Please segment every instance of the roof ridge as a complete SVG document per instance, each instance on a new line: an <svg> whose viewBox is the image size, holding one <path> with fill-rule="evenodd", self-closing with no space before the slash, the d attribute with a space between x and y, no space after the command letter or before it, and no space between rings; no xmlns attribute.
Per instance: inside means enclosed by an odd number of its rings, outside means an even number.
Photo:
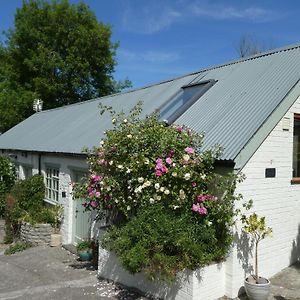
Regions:
<svg viewBox="0 0 300 300"><path fill-rule="evenodd" d="M98 101L101 99L106 100L104 99L114 97L116 96L131 93L140 90L146 89L151 87L169 82L180 79L185 77L194 75L216 69L243 62L252 60L266 56L272 55L280 52L289 51L300 47L300 43L293 44L283 47L277 48L260 53L250 56L229 61L225 63L214 65L216 66L209 67L179 76L154 83L141 87L130 90L104 96L91 99L71 104L68 104L63 106L42 111L37 113L41 113L48 112L54 110L64 109L64 108L77 105L80 105L91 102Z"/></svg>

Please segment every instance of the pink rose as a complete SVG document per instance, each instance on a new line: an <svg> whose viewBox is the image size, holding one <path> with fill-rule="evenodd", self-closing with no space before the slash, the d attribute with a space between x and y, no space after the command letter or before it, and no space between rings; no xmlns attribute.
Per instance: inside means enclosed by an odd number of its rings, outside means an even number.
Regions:
<svg viewBox="0 0 300 300"><path fill-rule="evenodd" d="M202 215L207 215L207 209L204 207L200 207L198 211L199 214Z"/></svg>
<svg viewBox="0 0 300 300"><path fill-rule="evenodd" d="M90 205L94 208L98 207L97 206L97 202L93 200L93 201L90 202Z"/></svg>
<svg viewBox="0 0 300 300"><path fill-rule="evenodd" d="M160 170L156 170L155 175L159 177L163 175L163 174Z"/></svg>
<svg viewBox="0 0 300 300"><path fill-rule="evenodd" d="M193 154L194 153L194 149L191 147L186 147L185 150L186 153L189 154Z"/></svg>
<svg viewBox="0 0 300 300"><path fill-rule="evenodd" d="M172 164L172 159L169 157L166 158L166 163L170 165Z"/></svg>

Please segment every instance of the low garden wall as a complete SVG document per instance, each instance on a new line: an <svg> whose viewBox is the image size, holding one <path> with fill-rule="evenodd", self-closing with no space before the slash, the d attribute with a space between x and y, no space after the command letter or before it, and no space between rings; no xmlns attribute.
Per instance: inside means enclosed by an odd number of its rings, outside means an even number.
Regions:
<svg viewBox="0 0 300 300"><path fill-rule="evenodd" d="M34 245L42 245L49 244L50 242L51 235L52 231L52 228L50 224L38 224L32 225L28 223L24 223L21 225L20 236L21 240L24 241L28 242Z"/></svg>
<svg viewBox="0 0 300 300"><path fill-rule="evenodd" d="M143 274L139 274L133 275L127 272L120 264L116 256L112 253L104 249L100 245L99 249L98 276L104 278L112 280L130 287L136 288L148 294L162 299L187 300L214 300L225 295L224 279L225 267L225 263L212 264L210 265L195 271L186 271L181 274L176 282L170 285L157 282L148 281Z"/></svg>

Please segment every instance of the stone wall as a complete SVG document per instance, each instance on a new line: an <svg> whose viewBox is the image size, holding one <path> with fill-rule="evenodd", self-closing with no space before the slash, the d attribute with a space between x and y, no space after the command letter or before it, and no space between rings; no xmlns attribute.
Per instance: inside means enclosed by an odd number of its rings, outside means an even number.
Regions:
<svg viewBox="0 0 300 300"><path fill-rule="evenodd" d="M49 244L52 231L52 228L50 224L38 224L32 225L28 223L24 223L21 227L20 236L21 240L24 241L31 243L35 245L42 245Z"/></svg>

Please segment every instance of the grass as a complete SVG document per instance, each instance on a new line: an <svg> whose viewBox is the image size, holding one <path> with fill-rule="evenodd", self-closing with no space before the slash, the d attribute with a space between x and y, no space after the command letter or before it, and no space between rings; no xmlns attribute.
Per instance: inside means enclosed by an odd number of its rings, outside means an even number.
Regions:
<svg viewBox="0 0 300 300"><path fill-rule="evenodd" d="M10 246L5 250L4 254L7 255L11 255L16 253L19 252L23 251L33 246L29 243L25 242L18 242L15 244Z"/></svg>

